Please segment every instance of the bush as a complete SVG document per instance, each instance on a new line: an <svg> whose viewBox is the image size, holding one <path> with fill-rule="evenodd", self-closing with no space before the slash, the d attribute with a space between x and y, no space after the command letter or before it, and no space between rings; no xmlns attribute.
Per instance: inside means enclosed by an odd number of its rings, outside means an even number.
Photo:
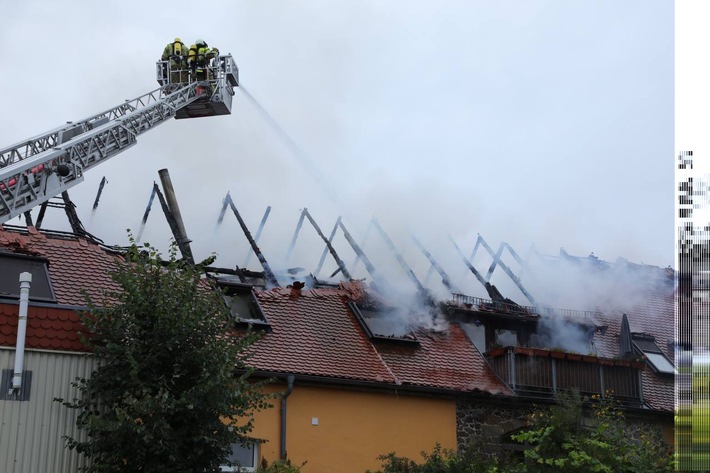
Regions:
<svg viewBox="0 0 710 473"><path fill-rule="evenodd" d="M471 444L462 452L443 449L437 444L431 453L422 452L423 464L392 453L378 457L383 462L382 469L374 473L585 473L593 472L606 473L669 473L675 470L671 449L659 438L655 438L637 429L638 438L629 434L633 429L626 425L622 411L611 397L594 397L591 401L592 413L591 417L584 415L582 398L577 391L559 397L557 406L547 409L536 409L529 417L527 427L510 438L528 447L522 456L503 453L493 456L484 451L483 443Z"/></svg>

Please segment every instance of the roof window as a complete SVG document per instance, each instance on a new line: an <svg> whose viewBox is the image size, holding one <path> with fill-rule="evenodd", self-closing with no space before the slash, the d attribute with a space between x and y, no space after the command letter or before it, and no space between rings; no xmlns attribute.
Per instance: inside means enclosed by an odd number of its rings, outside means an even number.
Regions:
<svg viewBox="0 0 710 473"><path fill-rule="evenodd" d="M29 300L55 302L56 300L52 287L48 271L48 261L45 259L31 256L0 252L0 291L0 297L6 297L15 299L20 297L20 290L19 275L24 272L28 272L32 274L32 281L29 296Z"/></svg>
<svg viewBox="0 0 710 473"><path fill-rule="evenodd" d="M390 309L382 309L363 306L350 302L349 305L370 338L375 340L390 341L394 341L417 344L419 343L408 324L400 317L397 311Z"/></svg>
<svg viewBox="0 0 710 473"><path fill-rule="evenodd" d="M645 334L634 333L632 336L632 340L636 351L644 355L649 365L655 371L660 374L666 374L671 375L675 374L675 367L662 351L655 341L655 337Z"/></svg>
<svg viewBox="0 0 710 473"><path fill-rule="evenodd" d="M254 293L252 286L235 283L218 282L218 287L222 290L224 300L237 324L251 325L255 327L268 327L269 323Z"/></svg>

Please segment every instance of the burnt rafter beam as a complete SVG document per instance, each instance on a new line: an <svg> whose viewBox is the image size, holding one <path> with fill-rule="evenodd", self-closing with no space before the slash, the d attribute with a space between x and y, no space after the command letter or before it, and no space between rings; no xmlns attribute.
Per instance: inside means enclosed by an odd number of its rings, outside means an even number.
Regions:
<svg viewBox="0 0 710 473"><path fill-rule="evenodd" d="M256 233L254 237L255 242L259 243L258 242L260 238L266 223L271 211L271 206L267 206L267 207L261 220ZM247 267L251 258L254 253L252 247L251 249L251 245L245 260L244 267Z"/></svg>
<svg viewBox="0 0 710 473"><path fill-rule="evenodd" d="M106 183L108 183L108 182L105 176L104 176L100 182L96 197L93 206L92 211L94 211L97 209L103 189Z"/></svg>
<svg viewBox="0 0 710 473"><path fill-rule="evenodd" d="M270 286L275 287L279 286L278 281L265 258L248 229L244 221L238 211L229 193L225 196L225 200L232 210L239 223L240 226L262 266L264 270L265 279Z"/></svg>
<svg viewBox="0 0 710 473"><path fill-rule="evenodd" d="M500 259L504 246L500 245L498 252L495 252L479 234L478 238L481 242L481 244L493 259L493 263L489 269L486 282L489 282L490 277L497 264L511 279L530 302L534 307L538 304L529 292L525 289L520 280L506 264Z"/></svg>
<svg viewBox="0 0 710 473"><path fill-rule="evenodd" d="M341 220L338 224L342 231L344 236L358 257L359 260L362 260L368 272L376 283L382 286L387 286L387 282L382 278L359 246L355 241Z"/></svg>
<svg viewBox="0 0 710 473"><path fill-rule="evenodd" d="M468 268L474 275L479 282L488 290L487 282L480 273L473 265L469 259L467 259L454 240L450 235L449 237L452 243Z"/></svg>
<svg viewBox="0 0 710 473"><path fill-rule="evenodd" d="M431 306L435 306L436 304L430 293L426 290L402 256L397 250L393 242L381 226L377 220L373 218L372 221L373 226L378 232L390 250L394 255L399 264L416 288L421 298Z"/></svg>
<svg viewBox="0 0 710 473"><path fill-rule="evenodd" d="M46 201L41 204L37 219L36 226L37 229L40 229L45 215L48 204L49 201Z"/></svg>
<svg viewBox="0 0 710 473"><path fill-rule="evenodd" d="M322 253L318 264L316 269L314 273L314 277L317 278L319 275L325 261L327 255L329 251L328 245L327 244ZM330 235L327 241L332 245L335 235L337 231L339 222L341 221L341 217L339 216L336 221L334 225ZM340 269L337 270L340 271Z"/></svg>
<svg viewBox="0 0 710 473"><path fill-rule="evenodd" d="M190 264L194 264L194 259L189 245L186 240L178 237L181 234L179 225L172 212L164 196L155 182L154 185L154 192L157 196L164 214L178 246L184 259Z"/></svg>
<svg viewBox="0 0 710 473"><path fill-rule="evenodd" d="M26 227L27 226L34 226L33 224L32 217L30 211L26 211L23 213L25 220Z"/></svg>
<svg viewBox="0 0 710 473"><path fill-rule="evenodd" d="M67 191L63 191L61 194L64 204L64 209L69 221L71 227L73 232L78 235L82 235L86 233L86 231L78 216L76 212L76 207L70 199Z"/></svg>
<svg viewBox="0 0 710 473"><path fill-rule="evenodd" d="M305 211L301 211L295 230L284 260L284 264L288 264L288 260L289 261L294 248L305 218Z"/></svg>
<svg viewBox="0 0 710 473"><path fill-rule="evenodd" d="M138 234L136 238L136 243L141 241L143 231L147 222L148 217L151 211L153 203L156 193L159 189L156 183L154 182L150 197L143 216L141 222L140 228Z"/></svg>
<svg viewBox="0 0 710 473"><path fill-rule="evenodd" d="M328 250L331 254L336 262L340 271L346 279L350 280L352 277L346 268L344 262L340 258L332 245L330 240L326 238L319 227L306 208L304 208L301 213L301 215L306 217L319 235L325 243ZM338 218L338 223L340 220ZM331 238L332 241L332 235Z"/></svg>
<svg viewBox="0 0 710 473"><path fill-rule="evenodd" d="M436 270L442 278L442 282L449 291L453 293L461 293L458 287L452 282L450 277L434 258L419 241L416 237L412 236L413 241L424 255L430 262L430 268L427 277L431 272L432 270Z"/></svg>
<svg viewBox="0 0 710 473"><path fill-rule="evenodd" d="M373 226L371 220L366 229L363 237L360 243L359 247L364 248L369 238ZM353 263L351 267L354 273L360 261L360 255L356 253L356 256Z"/></svg>

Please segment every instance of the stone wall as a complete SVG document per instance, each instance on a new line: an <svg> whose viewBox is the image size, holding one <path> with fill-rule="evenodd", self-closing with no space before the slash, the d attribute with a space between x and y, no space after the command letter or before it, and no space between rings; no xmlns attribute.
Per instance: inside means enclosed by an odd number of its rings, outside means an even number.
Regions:
<svg viewBox="0 0 710 473"><path fill-rule="evenodd" d="M550 403L538 406L524 402L517 404L498 404L477 400L470 400L458 399L457 404L457 444L459 451L473 443L482 446L484 452L495 454L508 449L513 445L519 448L513 441L509 440L509 434L526 426L528 415L537 409L551 407ZM669 426L667 421L636 418L626 415L627 431L631 438L640 439L642 435L658 443L663 442L669 444L669 436L663 433Z"/></svg>
<svg viewBox="0 0 710 473"><path fill-rule="evenodd" d="M525 426L527 417L531 410L530 406L521 407L515 406L507 406L487 403L474 400L457 400L457 443L460 450L472 442L485 444L485 450L491 453L497 453L502 448L506 434Z"/></svg>

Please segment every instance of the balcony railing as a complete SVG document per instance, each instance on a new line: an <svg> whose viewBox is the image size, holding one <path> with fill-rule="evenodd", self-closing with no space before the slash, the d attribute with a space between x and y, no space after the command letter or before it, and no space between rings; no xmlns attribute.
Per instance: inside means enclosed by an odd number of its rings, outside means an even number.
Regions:
<svg viewBox="0 0 710 473"><path fill-rule="evenodd" d="M583 396L610 394L625 405L640 406L643 402L640 374L643 363L633 361L610 359L551 350L521 347L494 348L487 353L490 364L496 372L517 394L534 397L553 397L557 392L577 388Z"/></svg>
<svg viewBox="0 0 710 473"><path fill-rule="evenodd" d="M453 293L452 296L454 301L464 304L474 306L476 309L490 311L498 311L515 314L565 317L591 319L595 316L595 311L591 311L568 309L563 309L547 307L542 307L524 306L520 305L494 301L473 296Z"/></svg>

